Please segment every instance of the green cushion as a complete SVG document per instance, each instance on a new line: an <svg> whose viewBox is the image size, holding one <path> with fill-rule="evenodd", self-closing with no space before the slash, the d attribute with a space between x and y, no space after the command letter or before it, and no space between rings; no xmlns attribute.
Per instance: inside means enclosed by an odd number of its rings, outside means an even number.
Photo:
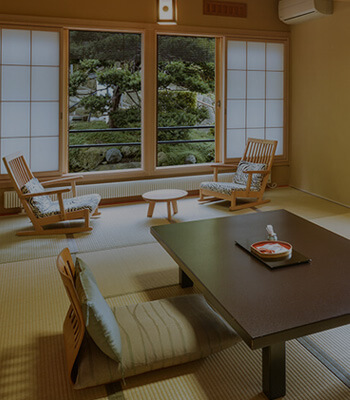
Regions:
<svg viewBox="0 0 350 400"><path fill-rule="evenodd" d="M87 331L98 347L108 356L115 361L121 362L122 355L121 353L122 349L120 333L118 325L114 315L112 311L101 294L91 271L86 264L79 259L76 278L76 289L81 303L84 320Z"/></svg>

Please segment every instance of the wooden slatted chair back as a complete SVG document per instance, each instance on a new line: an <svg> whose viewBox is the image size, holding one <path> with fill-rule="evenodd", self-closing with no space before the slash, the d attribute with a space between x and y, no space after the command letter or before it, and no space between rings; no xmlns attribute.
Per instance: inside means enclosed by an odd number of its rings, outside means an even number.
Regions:
<svg viewBox="0 0 350 400"><path fill-rule="evenodd" d="M74 382L74 365L85 334L85 326L81 306L75 287L75 280L76 274L74 264L69 249L65 248L58 256L57 261L57 266L71 304L67 313L63 328L64 333L66 356L68 369L71 381Z"/></svg>
<svg viewBox="0 0 350 400"><path fill-rule="evenodd" d="M22 194L21 189L27 182L34 178L34 176L29 168L27 163L23 154L19 152L3 157L3 161L7 171L14 186L17 193L21 195Z"/></svg>
<svg viewBox="0 0 350 400"><path fill-rule="evenodd" d="M244 155L242 160L251 162L256 163L263 163L267 165L267 170L270 170L272 168L272 164L277 145L277 141L271 140L256 139L248 138L247 144Z"/></svg>

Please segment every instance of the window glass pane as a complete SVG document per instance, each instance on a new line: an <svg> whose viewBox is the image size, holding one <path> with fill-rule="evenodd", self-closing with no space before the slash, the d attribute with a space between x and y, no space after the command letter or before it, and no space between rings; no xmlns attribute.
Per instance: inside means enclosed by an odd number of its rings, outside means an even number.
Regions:
<svg viewBox="0 0 350 400"><path fill-rule="evenodd" d="M263 100L248 100L247 103L247 127L250 128L263 128L265 123L265 101Z"/></svg>
<svg viewBox="0 0 350 400"><path fill-rule="evenodd" d="M157 165L160 167L164 166L190 164L199 164L213 161L215 157L215 146L214 137L215 127L215 38L173 36L159 35L158 40L158 129L157 152Z"/></svg>
<svg viewBox="0 0 350 400"><path fill-rule="evenodd" d="M25 157L28 161L28 163L30 159L29 144L29 138L14 138L8 139L4 138L6 139L1 139L0 148L1 146L1 160L4 156L21 151L23 152ZM2 174L7 173L6 169L3 163L3 161L1 161L1 171Z"/></svg>
<svg viewBox="0 0 350 400"><path fill-rule="evenodd" d="M240 159L243 155L245 147L245 130L243 129L228 129L227 132L227 149L226 149L228 158L237 158L238 156Z"/></svg>
<svg viewBox="0 0 350 400"><path fill-rule="evenodd" d="M30 101L30 67L20 66L2 66L2 79L1 83L2 97L2 101Z"/></svg>
<svg viewBox="0 0 350 400"><path fill-rule="evenodd" d="M283 100L267 100L266 103L266 126L269 127L283 127Z"/></svg>
<svg viewBox="0 0 350 400"><path fill-rule="evenodd" d="M69 114L70 125L69 142L69 172L79 172L113 170L135 168L141 168L141 34L87 31L70 31L70 53Z"/></svg>
<svg viewBox="0 0 350 400"><path fill-rule="evenodd" d="M32 31L32 65L55 66L59 66L59 32Z"/></svg>
<svg viewBox="0 0 350 400"><path fill-rule="evenodd" d="M282 99L283 97L283 72L267 72L266 81L266 97L269 99Z"/></svg>
<svg viewBox="0 0 350 400"><path fill-rule="evenodd" d="M263 71L248 71L247 76L247 98L250 99L264 99L265 97L265 72Z"/></svg>
<svg viewBox="0 0 350 400"><path fill-rule="evenodd" d="M59 101L59 67L32 67L32 100L37 101Z"/></svg>
<svg viewBox="0 0 350 400"><path fill-rule="evenodd" d="M248 64L247 69L250 70L265 70L265 43L253 42L248 42L248 54L247 58Z"/></svg>
<svg viewBox="0 0 350 400"><path fill-rule="evenodd" d="M58 158L58 151L59 141L58 137L41 137L35 138L31 138L31 168L33 172L42 171L53 171L58 170L59 165Z"/></svg>
<svg viewBox="0 0 350 400"><path fill-rule="evenodd" d="M30 102L12 102L8 103L4 101L1 105L1 137L5 138L16 137L25 137L29 136L30 116Z"/></svg>
<svg viewBox="0 0 350 400"><path fill-rule="evenodd" d="M26 30L4 29L2 31L2 63L5 64L26 65L30 65L30 31Z"/></svg>
<svg viewBox="0 0 350 400"><path fill-rule="evenodd" d="M242 99L246 97L246 72L244 71L228 71L227 74L227 97L230 99Z"/></svg>
<svg viewBox="0 0 350 400"><path fill-rule="evenodd" d="M267 43L267 50L266 48L267 57L266 64L267 62L266 69L269 70L284 71L284 45L281 43Z"/></svg>
<svg viewBox="0 0 350 400"><path fill-rule="evenodd" d="M246 105L246 101L242 100L228 100L227 103L227 127L228 129L233 128L245 128L246 123L245 116Z"/></svg>
<svg viewBox="0 0 350 400"><path fill-rule="evenodd" d="M283 128L267 128L266 131L266 139L273 140L277 140L278 142L275 155L283 155Z"/></svg>
<svg viewBox="0 0 350 400"><path fill-rule="evenodd" d="M227 47L227 68L230 69L246 69L246 44L245 42L233 41L229 41Z"/></svg>
<svg viewBox="0 0 350 400"><path fill-rule="evenodd" d="M31 136L59 136L59 102L33 102L31 106Z"/></svg>

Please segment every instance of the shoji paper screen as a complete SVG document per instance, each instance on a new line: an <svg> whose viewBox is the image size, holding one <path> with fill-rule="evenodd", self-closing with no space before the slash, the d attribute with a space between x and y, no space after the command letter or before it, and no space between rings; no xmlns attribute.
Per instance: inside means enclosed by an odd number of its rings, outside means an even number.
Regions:
<svg viewBox="0 0 350 400"><path fill-rule="evenodd" d="M12 29L1 29L1 51L0 66L1 70L0 119L0 147L1 157L17 151L23 151L29 164L34 172L43 171L54 171L59 169L59 32ZM1 173L6 173L3 163L1 161Z"/></svg>
<svg viewBox="0 0 350 400"><path fill-rule="evenodd" d="M231 158L242 157L244 150L247 137L278 140L276 155L283 155L284 123L284 43L273 43L229 40L227 44L227 59L226 124L226 151L225 158Z"/></svg>

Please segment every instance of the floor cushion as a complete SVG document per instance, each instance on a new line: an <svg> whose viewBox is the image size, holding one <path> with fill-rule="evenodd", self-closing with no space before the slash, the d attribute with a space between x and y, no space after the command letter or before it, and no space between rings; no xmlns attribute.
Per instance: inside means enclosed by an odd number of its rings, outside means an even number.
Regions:
<svg viewBox="0 0 350 400"><path fill-rule="evenodd" d="M240 340L235 331L208 304L203 295L194 294L114 308L113 311L119 326L122 345L122 366L104 354L86 334L77 360L75 382L75 388L83 388L120 380L123 376L127 377L147 372L152 370L171 366L201 358L231 346Z"/></svg>

